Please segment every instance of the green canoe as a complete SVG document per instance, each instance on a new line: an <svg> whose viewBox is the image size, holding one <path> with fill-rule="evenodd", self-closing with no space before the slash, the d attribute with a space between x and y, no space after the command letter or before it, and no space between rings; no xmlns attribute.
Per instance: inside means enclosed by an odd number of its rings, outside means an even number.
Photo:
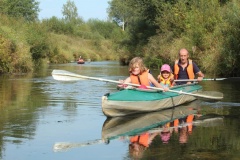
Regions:
<svg viewBox="0 0 240 160"><path fill-rule="evenodd" d="M214 102L223 99L223 93L219 92L211 91L198 92L202 90L202 87L196 83L192 84L172 87L168 92L162 92L162 88L147 86L148 90L130 89L126 89L114 93L110 93L106 94L102 97L102 109L104 114L109 117L123 116L131 114L148 112L157 111L164 109L169 108L195 100L197 98L205 101L209 101ZM123 85L118 81L112 80L94 77L85 76L70 72L62 70L53 70L52 75L54 79L64 81L71 81L87 79L113 83L119 84ZM137 84L127 83L123 83L132 87L141 87Z"/></svg>
<svg viewBox="0 0 240 160"><path fill-rule="evenodd" d="M157 111L164 109L169 108L190 102L196 99L196 97L191 95L192 92L194 94L202 90L202 86L201 86L197 84L191 84L189 85L176 86L170 89L173 91L178 91L180 93L171 92L165 92L153 90L128 89L126 89L112 93L105 94L102 98L102 110L105 115L109 117L124 116L132 114ZM188 93L190 93L190 95L184 94L178 94L181 93L181 92Z"/></svg>

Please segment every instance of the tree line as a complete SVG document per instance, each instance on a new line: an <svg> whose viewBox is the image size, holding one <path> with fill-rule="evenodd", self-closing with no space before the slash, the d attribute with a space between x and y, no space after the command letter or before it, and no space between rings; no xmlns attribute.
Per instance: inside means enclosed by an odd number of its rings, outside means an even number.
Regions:
<svg viewBox="0 0 240 160"><path fill-rule="evenodd" d="M51 18L39 20L38 18L39 8L39 3L35 0L0 0L0 73L25 73L30 72L44 64L51 63L65 63L74 62L80 56L85 59L91 59L92 61L99 60L118 60L118 52L119 48L117 44L125 34L117 24L110 21L103 21L96 19L90 19L85 21L78 15L77 8L73 1L69 0L66 1L62 8L62 12L63 18L59 18L52 16Z"/></svg>
<svg viewBox="0 0 240 160"><path fill-rule="evenodd" d="M39 6L39 2L32 0L0 0L0 73L27 72L33 70L34 66L39 64L39 61L47 61L50 63L66 63L75 59L80 55L84 58L89 58L93 60L118 60L123 64L127 64L133 57L138 56L143 57L148 67L159 67L164 63L172 64L177 57L180 48L186 48L190 51L190 56L200 67L202 71L213 76L240 76L240 63L238 63L240 56L240 41L239 37L240 31L239 27L240 23L239 19L240 15L240 2L236 0L212 0L210 1L202 0L195 1L189 0L113 0L109 1L108 11L109 19L106 21L92 19L85 21L78 15L77 8L73 1L69 0L63 6L62 10L63 18L52 17L48 19L38 20Z"/></svg>
<svg viewBox="0 0 240 160"><path fill-rule="evenodd" d="M168 63L172 64L177 57L178 52L180 48L186 48L189 50L191 58L198 63L202 70L207 73L212 75L231 76L240 76L240 63L237 62L240 60L240 31L239 27L240 23L239 19L240 15L240 2L235 0L210 0L212 1L200 0L195 1L191 0L142 0L113 0L109 2L109 14L117 24L121 25L125 32L128 32L127 36L121 43L126 50L121 57L123 62L128 62L133 56L141 56L145 58L147 64L150 66L154 65L159 67L163 63Z"/></svg>

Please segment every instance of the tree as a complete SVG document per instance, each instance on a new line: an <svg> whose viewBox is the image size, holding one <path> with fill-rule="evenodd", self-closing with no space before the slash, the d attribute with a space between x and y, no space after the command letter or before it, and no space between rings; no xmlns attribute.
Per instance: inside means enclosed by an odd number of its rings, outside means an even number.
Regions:
<svg viewBox="0 0 240 160"><path fill-rule="evenodd" d="M39 6L39 2L37 2L34 0L1 0L0 3L0 12L2 12L2 13L10 16L15 17L17 18L22 17L28 21L34 21L38 19L38 12L40 11Z"/></svg>
<svg viewBox="0 0 240 160"><path fill-rule="evenodd" d="M68 0L66 4L63 5L63 8L62 13L64 17L64 18L67 22L71 22L76 23L78 19L78 17L77 8L74 2L70 0Z"/></svg>
<svg viewBox="0 0 240 160"><path fill-rule="evenodd" d="M113 21L114 21L118 24L122 26L122 30L124 31L125 29L126 23L127 25L128 20L132 14L131 13L132 9L128 7L128 1L126 0L113 0L109 2L108 2L110 7L108 9L109 17L113 19Z"/></svg>

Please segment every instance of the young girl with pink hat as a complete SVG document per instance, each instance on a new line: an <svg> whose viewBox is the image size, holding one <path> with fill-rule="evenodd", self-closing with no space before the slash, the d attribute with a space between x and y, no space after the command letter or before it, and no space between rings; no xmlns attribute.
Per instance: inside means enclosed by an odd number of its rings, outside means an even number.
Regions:
<svg viewBox="0 0 240 160"><path fill-rule="evenodd" d="M157 78L159 83L164 87L170 88L171 87L175 85L174 80L174 75L172 74L170 66L167 64L163 64L165 65L162 65L160 72L160 73Z"/></svg>

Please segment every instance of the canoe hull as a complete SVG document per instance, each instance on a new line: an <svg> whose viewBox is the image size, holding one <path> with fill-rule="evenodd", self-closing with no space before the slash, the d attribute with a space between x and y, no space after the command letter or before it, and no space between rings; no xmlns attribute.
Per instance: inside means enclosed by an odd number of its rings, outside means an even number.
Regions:
<svg viewBox="0 0 240 160"><path fill-rule="evenodd" d="M190 102L196 100L196 97L188 95L180 94L166 93L168 92L151 93L147 92L143 94L145 94L151 96L154 94L155 98L153 100L145 99L147 100L132 101L131 99L124 101L126 100L111 100L111 94L102 97L102 110L105 115L109 117L125 116L128 115L142 113L157 111L158 111L176 106ZM191 86L182 87L182 91L188 91L189 87L191 88L189 92L190 93L196 93L199 91L201 91L202 87L198 85L198 87L194 86L194 90ZM138 94L139 91L131 91L132 92L131 94L133 95ZM126 98L130 96L126 95Z"/></svg>
<svg viewBox="0 0 240 160"><path fill-rule="evenodd" d="M82 61L77 61L77 64L84 64L86 62Z"/></svg>

